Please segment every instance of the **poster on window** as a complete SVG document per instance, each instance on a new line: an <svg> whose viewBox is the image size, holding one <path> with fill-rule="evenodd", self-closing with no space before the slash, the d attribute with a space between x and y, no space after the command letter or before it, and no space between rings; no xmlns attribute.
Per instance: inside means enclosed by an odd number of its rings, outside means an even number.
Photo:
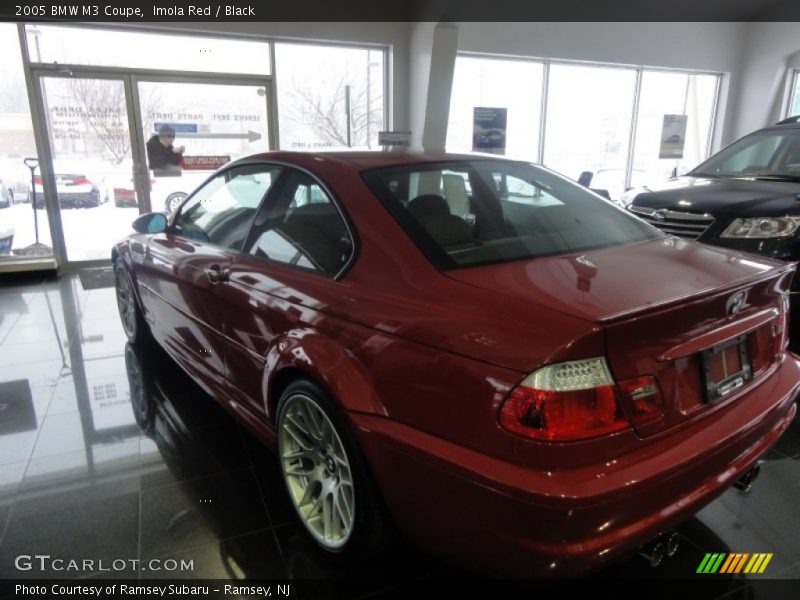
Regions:
<svg viewBox="0 0 800 600"><path fill-rule="evenodd" d="M473 144L472 151L482 152L505 155L506 141L507 108L490 107L473 107Z"/></svg>
<svg viewBox="0 0 800 600"><path fill-rule="evenodd" d="M659 158L674 158L678 159L683 158L686 132L687 126L687 115L674 115L664 114L663 123L661 136Z"/></svg>

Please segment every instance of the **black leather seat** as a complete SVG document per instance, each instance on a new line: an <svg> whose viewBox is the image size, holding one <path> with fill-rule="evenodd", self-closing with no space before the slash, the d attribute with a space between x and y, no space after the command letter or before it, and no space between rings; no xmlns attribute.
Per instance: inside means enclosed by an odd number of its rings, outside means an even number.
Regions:
<svg viewBox="0 0 800 600"><path fill-rule="evenodd" d="M445 198L435 194L425 194L412 199L409 203L407 209L410 213L436 242L443 247L453 246L471 243L473 239L472 227L464 220L451 214L449 206Z"/></svg>
<svg viewBox="0 0 800 600"><path fill-rule="evenodd" d="M329 203L316 203L302 206L294 209L288 216L285 222L278 229L300 249L306 255L308 259L322 270L329 273L335 273L344 265L350 253L352 243L342 218L335 206Z"/></svg>

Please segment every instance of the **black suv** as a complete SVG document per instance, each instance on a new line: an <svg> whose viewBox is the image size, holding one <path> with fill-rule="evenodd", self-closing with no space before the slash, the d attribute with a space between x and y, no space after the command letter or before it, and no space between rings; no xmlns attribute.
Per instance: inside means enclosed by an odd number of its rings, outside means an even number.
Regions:
<svg viewBox="0 0 800 600"><path fill-rule="evenodd" d="M800 260L800 125L798 116L749 134L723 149L685 175L656 186L634 190L627 195L629 210L667 233L688 239L754 253L786 261ZM792 347L800 348L800 296L791 295ZM792 292L800 291L800 277L794 277Z"/></svg>

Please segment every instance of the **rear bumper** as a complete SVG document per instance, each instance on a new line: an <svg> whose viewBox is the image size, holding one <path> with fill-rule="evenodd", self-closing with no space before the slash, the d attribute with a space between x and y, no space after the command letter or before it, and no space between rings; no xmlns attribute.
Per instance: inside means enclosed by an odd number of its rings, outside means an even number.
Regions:
<svg viewBox="0 0 800 600"><path fill-rule="evenodd" d="M351 413L357 436L392 515L402 531L425 548L455 562L495 576L528 578L579 575L637 551L642 545L686 520L724 491L769 450L790 424L797 410L794 401L800 387L800 363L794 355L787 355L774 373L741 398L724 414L697 420L672 433L645 440L636 452L587 467L543 471L501 461L384 418Z"/></svg>

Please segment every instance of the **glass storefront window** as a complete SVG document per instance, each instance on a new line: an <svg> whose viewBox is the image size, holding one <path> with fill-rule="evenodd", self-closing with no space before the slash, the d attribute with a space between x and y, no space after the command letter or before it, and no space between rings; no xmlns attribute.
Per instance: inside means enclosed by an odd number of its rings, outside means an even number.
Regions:
<svg viewBox="0 0 800 600"><path fill-rule="evenodd" d="M277 87L279 111L280 147L286 150L316 150L351 148L374 148L377 144L378 134L384 127L384 50L376 49L279 43L275 45Z"/></svg>
<svg viewBox="0 0 800 600"><path fill-rule="evenodd" d="M452 152L471 152L473 147L473 133L474 107L505 108L507 119L505 155L538 163L538 146L540 122L540 111L543 71L543 62L459 56L456 61L451 98L446 148Z"/></svg>
<svg viewBox="0 0 800 600"><path fill-rule="evenodd" d="M708 156L720 75L597 64L585 64L458 55L456 61L447 136L447 150L455 152L472 152L473 135L481 131L472 113L476 107L499 108L507 110L506 155L530 161L539 162L577 181L585 171L592 174L590 187L607 191L612 199L618 199L627 188L665 180L675 170L678 174L688 171ZM686 116L686 132L669 138L672 158L662 158L662 136L666 114ZM634 124L634 107L637 97L637 74L641 75L638 113ZM539 123L542 106L546 106L545 123ZM538 156L540 140L543 148L543 157ZM547 89L547 98L542 97L542 87Z"/></svg>
<svg viewBox="0 0 800 600"><path fill-rule="evenodd" d="M36 157L36 149L16 24L0 24L0 54L4 57L0 64L0 260L23 256L52 256L52 246L47 216L44 208L35 211L38 224L38 237L40 246L36 246L36 226L31 198L31 172L23 162L26 157Z"/></svg>
<svg viewBox="0 0 800 600"><path fill-rule="evenodd" d="M710 131L714 109L718 77L714 75L644 70L642 74L641 89L634 147L634 157L630 183L632 188L668 178L674 170L678 175L687 172L708 156ZM680 158L661 158L662 132L665 115L686 115L686 133Z"/></svg>
<svg viewBox="0 0 800 600"><path fill-rule="evenodd" d="M31 62L100 66L122 66L133 68L251 74L270 74L270 47L268 42L259 41L114 30L40 25L25 25Z"/></svg>
<svg viewBox="0 0 800 600"><path fill-rule="evenodd" d="M605 187L613 197L616 188L624 187L635 91L636 69L564 64L551 64L549 78L543 164L575 180L585 171L593 172L592 187Z"/></svg>

